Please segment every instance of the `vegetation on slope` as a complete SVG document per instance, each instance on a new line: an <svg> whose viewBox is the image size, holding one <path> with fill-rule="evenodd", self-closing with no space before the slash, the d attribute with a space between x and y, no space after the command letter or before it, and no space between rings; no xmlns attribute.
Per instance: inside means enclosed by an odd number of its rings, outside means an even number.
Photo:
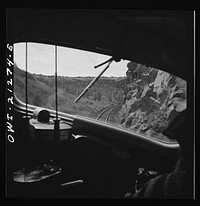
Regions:
<svg viewBox="0 0 200 206"><path fill-rule="evenodd" d="M108 106L113 104L117 104L122 101L123 95L124 93L123 88L125 84L124 78L115 78L103 77L98 80L95 84L83 97L77 104L73 103L78 96L93 79L93 77L68 77L58 76L57 82L58 88L58 111L65 112L71 114L75 114L82 115L90 117L96 117L100 110ZM39 75L35 74L28 73L28 103L33 105L38 106L44 107L50 109L55 109L55 80L54 76ZM22 70L15 65L14 68L15 94L21 101L25 102L25 71Z"/></svg>
<svg viewBox="0 0 200 206"><path fill-rule="evenodd" d="M77 104L74 103L75 100L85 88L93 79L95 77L70 77L58 76L57 82L58 90L58 110L66 113L94 118L96 118L103 109L111 105L122 104L122 107L117 110L111 115L110 122L124 128L129 129L138 133L168 141L168 140L161 132L168 126L169 118L173 118L186 108L186 85L186 81L179 78L166 72L132 62L128 62L127 69L126 78L101 77L85 95L81 98ZM49 109L55 110L55 80L54 76L50 76L33 74L28 73L28 103L34 105L43 107ZM15 92L17 97L25 103L25 72L16 66L15 64L14 69Z"/></svg>

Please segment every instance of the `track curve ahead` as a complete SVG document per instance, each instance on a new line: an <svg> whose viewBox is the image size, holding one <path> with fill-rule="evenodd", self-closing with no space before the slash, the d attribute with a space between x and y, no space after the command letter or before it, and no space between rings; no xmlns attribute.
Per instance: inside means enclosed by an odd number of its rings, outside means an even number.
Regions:
<svg viewBox="0 0 200 206"><path fill-rule="evenodd" d="M96 120L100 120L100 119L105 122L108 122L110 116L116 109L120 108L122 104L118 104L120 105L111 106L102 111L97 117Z"/></svg>

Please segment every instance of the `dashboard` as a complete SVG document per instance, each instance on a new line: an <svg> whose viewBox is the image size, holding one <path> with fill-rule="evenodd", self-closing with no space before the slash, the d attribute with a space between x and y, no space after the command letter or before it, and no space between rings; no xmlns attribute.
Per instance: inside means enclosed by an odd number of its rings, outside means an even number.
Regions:
<svg viewBox="0 0 200 206"><path fill-rule="evenodd" d="M9 195L13 197L79 197L101 197L105 198L116 197L123 197L127 192L134 191L139 169L143 167L145 171L153 171L157 174L162 174L172 170L176 162L177 150L176 145L172 146L165 146L158 142L151 141L123 130L118 129L106 124L86 118L75 116L70 125L69 119L64 116L60 115L60 133L62 138L56 144L53 140L54 136L53 115L50 110L48 122L40 122L34 114L34 109L29 109L32 119L29 120L30 142L24 142L25 137L23 130L23 123L22 119L23 113L22 108L15 109L15 134L17 140L15 146L9 144L8 151L8 165L11 169L9 171ZM38 165L45 165L52 165L51 169L57 168L61 168L61 172L46 179L30 185L12 181L14 172L21 170L21 168L32 168ZM148 178L144 175L141 179L140 182L145 182Z"/></svg>

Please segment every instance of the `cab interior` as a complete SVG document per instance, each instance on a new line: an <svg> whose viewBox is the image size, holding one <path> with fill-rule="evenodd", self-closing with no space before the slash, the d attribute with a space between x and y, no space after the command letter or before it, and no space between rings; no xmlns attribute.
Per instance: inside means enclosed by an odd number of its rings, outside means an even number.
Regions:
<svg viewBox="0 0 200 206"><path fill-rule="evenodd" d="M39 141L30 139L31 135L37 137L37 131L30 130L31 125L27 123L27 115L29 120L34 117L34 112L39 109L38 119L45 109L23 103L14 95L13 113L14 119L13 123L15 143L7 143L6 149L7 155L7 197L69 198L123 198L126 193L134 190L139 168L143 168L147 171L154 171L154 174L166 174L173 170L178 159L179 143L168 144L144 137L138 134L118 128L108 124L80 116L72 115L49 109L47 115L52 122L57 116L68 129L63 140L54 140L55 126L49 134L50 141L43 140ZM186 59L188 42L186 31L187 19L184 12L170 13L136 11L110 10L103 11L52 9L8 9L8 16L8 37L13 43L24 42L33 42L44 43L82 49L112 56L115 61L126 59L165 70L187 79ZM13 174L23 168L27 173L29 169L44 164L53 165L58 174L45 179L28 183L14 181Z"/></svg>

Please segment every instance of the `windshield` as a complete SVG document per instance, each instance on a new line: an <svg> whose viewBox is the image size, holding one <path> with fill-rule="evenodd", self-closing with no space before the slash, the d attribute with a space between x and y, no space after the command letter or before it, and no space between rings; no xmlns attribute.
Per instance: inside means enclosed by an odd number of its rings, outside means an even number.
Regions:
<svg viewBox="0 0 200 206"><path fill-rule="evenodd" d="M175 142L162 134L162 130L167 127L169 114L175 110L179 112L186 108L186 81L166 72L134 62L123 60L110 63L109 67L84 95L75 103L76 99L84 90L102 71L108 64L103 65L95 69L94 67L108 60L110 56L74 49L57 46L57 65L58 111L64 112L69 114L78 115L95 119L137 133L162 141L169 143ZM33 105L55 110L55 46L35 43L27 43L28 95L28 103ZM16 95L21 101L25 102L25 43L18 43L14 45L14 90Z"/></svg>

